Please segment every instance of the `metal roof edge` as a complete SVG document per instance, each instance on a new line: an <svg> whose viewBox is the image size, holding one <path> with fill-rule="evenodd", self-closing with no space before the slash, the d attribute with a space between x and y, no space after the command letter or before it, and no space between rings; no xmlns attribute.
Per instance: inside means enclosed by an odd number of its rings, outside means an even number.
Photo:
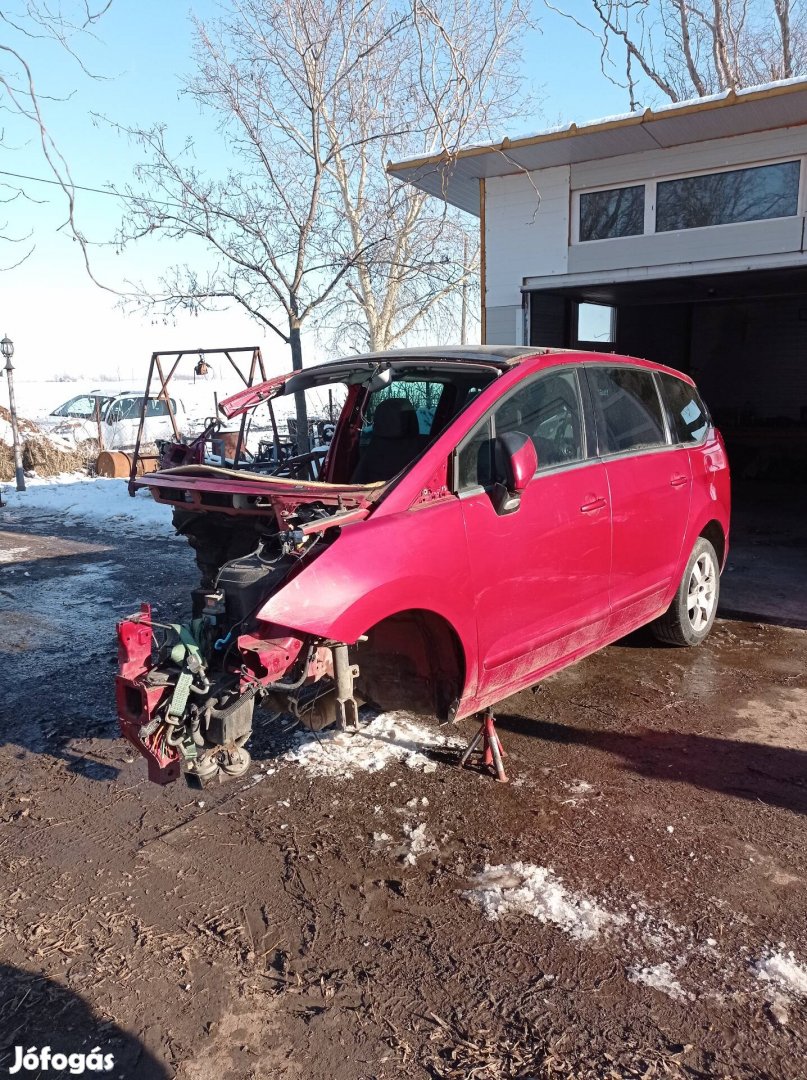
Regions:
<svg viewBox="0 0 807 1080"><path fill-rule="evenodd" d="M670 118L694 114L786 95L801 90L807 90L807 77L801 77L758 86L737 90L729 89L717 95L661 106L655 110L648 108L642 112L630 113L615 117L581 123L572 122L566 127L515 139L505 137L501 142L469 147L452 152L444 149L440 154L417 157L387 164L386 171L391 174L425 167L446 165L456 160L493 153L501 153L586 134L595 134L637 126L644 126Z"/></svg>

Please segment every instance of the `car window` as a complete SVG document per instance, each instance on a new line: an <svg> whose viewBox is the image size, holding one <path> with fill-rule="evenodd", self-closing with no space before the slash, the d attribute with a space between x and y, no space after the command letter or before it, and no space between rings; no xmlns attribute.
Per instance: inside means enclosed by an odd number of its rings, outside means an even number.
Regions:
<svg viewBox="0 0 807 1080"><path fill-rule="evenodd" d="M66 416L74 418L93 418L97 407L100 407L103 403L103 399L92 396L77 396L53 411L53 415L62 416Z"/></svg>
<svg viewBox="0 0 807 1080"><path fill-rule="evenodd" d="M545 374L531 380L512 393L494 409L490 417L472 435L460 450L457 460L457 490L465 490L479 486L486 487L499 478L495 470L495 436L518 431L528 435L535 445L539 471L582 460L585 455L583 430L577 376L573 370Z"/></svg>
<svg viewBox="0 0 807 1080"><path fill-rule="evenodd" d="M157 399L153 398L149 400L147 413L147 417L168 416L169 412L167 402L163 399ZM171 410L176 414L176 402L172 397L171 402Z"/></svg>
<svg viewBox="0 0 807 1080"><path fill-rule="evenodd" d="M663 445L667 442L661 403L651 371L628 366L610 368L592 367L588 371L596 418L599 453L614 453Z"/></svg>
<svg viewBox="0 0 807 1080"><path fill-rule="evenodd" d="M682 380L666 374L660 374L662 392L670 416L674 439L678 442L700 442L708 431L709 419L707 411L695 388Z"/></svg>
<svg viewBox="0 0 807 1080"><path fill-rule="evenodd" d="M109 408L106 417L107 423L113 424L125 420L139 419L141 408L142 398L137 397L135 398L122 398L113 402Z"/></svg>
<svg viewBox="0 0 807 1080"><path fill-rule="evenodd" d="M457 475L456 490L465 490L472 488L489 486L493 479L493 441L491 433L491 421L489 417L481 427L477 428L470 438L461 449L457 457Z"/></svg>
<svg viewBox="0 0 807 1080"><path fill-rule="evenodd" d="M576 371L559 371L545 374L531 380L511 395L494 411L495 436L516 431L529 435L535 446L539 470L582 460L584 456L584 438Z"/></svg>
<svg viewBox="0 0 807 1080"><path fill-rule="evenodd" d="M375 412L381 402L394 398L403 398L410 402L416 413L420 435L430 435L437 406L444 391L445 383L441 381L410 380L397 378L388 386L371 394L364 415L363 431L366 436L372 431Z"/></svg>

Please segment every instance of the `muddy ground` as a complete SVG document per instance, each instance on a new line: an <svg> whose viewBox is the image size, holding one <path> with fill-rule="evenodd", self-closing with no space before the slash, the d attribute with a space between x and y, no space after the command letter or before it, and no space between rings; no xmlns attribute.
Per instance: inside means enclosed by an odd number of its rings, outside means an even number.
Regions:
<svg viewBox="0 0 807 1080"><path fill-rule="evenodd" d="M717 1077L798 1079L807 1076L807 986L777 981L771 956L807 965L807 688L805 686L806 631L739 621L720 621L707 645L692 651L664 649L640 634L547 681L538 692L514 696L497 713L508 756L509 786L456 768L456 751L439 747L429 753L435 769L395 762L375 773L314 777L304 767L279 759L290 744L275 728L260 731L250 778L195 793L178 784L159 789L117 734L112 692L115 618L159 597L159 616L180 615L194 578L193 561L183 542L138 535L136 528L68 525L42 514L0 511L0 1071L12 1065L14 1045L52 1047L70 1052L99 1047L116 1058L115 1075L140 1079L247 1080L247 1078ZM547 902L492 919L467 895L486 866L530 864ZM517 908L530 870L512 868L492 875Z"/></svg>

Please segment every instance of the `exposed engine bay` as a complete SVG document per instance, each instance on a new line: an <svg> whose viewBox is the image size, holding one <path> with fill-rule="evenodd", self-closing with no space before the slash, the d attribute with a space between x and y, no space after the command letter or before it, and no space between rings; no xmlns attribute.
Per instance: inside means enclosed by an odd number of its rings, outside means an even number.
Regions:
<svg viewBox="0 0 807 1080"><path fill-rule="evenodd" d="M174 524L195 549L202 581L192 594L192 618L185 625L156 621L148 605L118 625L119 665L117 704L123 733L148 760L150 780L166 784L182 774L193 785L243 775L251 761L245 745L252 732L255 707L288 716L310 730L356 724L359 703L353 692L358 668L350 662L347 644L293 635L256 621L255 616L271 594L316 555L316 547L330 543L339 514L319 503L300 505L290 526L278 532L267 518L245 519L175 510Z"/></svg>

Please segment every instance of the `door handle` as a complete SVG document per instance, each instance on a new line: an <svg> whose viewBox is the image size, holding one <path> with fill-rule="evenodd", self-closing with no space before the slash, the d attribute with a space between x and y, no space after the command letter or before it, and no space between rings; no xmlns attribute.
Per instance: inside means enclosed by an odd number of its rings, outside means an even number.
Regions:
<svg viewBox="0 0 807 1080"><path fill-rule="evenodd" d="M685 485L689 482L689 478L684 475L676 475L671 478L670 482L671 486L676 487L681 487Z"/></svg>
<svg viewBox="0 0 807 1080"><path fill-rule="evenodd" d="M596 498L581 505L580 510L584 513L589 513L603 508L607 506L607 500L604 498Z"/></svg>

